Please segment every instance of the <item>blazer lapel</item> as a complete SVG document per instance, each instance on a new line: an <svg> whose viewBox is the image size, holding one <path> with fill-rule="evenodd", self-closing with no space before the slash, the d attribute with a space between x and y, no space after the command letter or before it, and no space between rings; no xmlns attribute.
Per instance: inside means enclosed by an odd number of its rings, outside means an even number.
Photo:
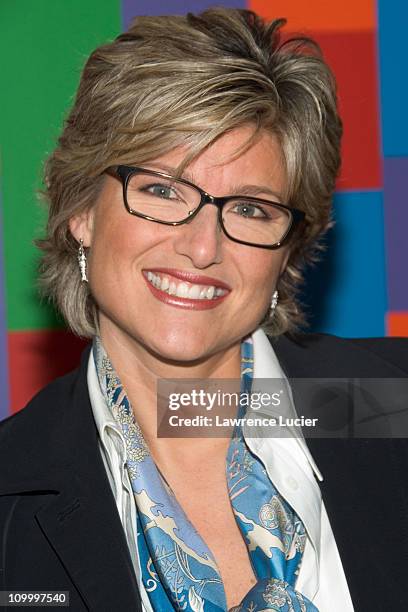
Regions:
<svg viewBox="0 0 408 612"><path fill-rule="evenodd" d="M79 371L54 383L51 387L35 398L29 408L16 415L10 423L15 429L14 436L10 436L10 448L3 450L11 460L12 469L0 479L0 494L27 492L43 493L45 502L35 514L35 518L88 607L93 610L142 610L136 578L125 535L98 446L98 435L94 421L87 388L87 367L89 350L85 350ZM19 446L24 452L17 455L13 450L12 443L15 435L21 438L22 442Z"/></svg>
<svg viewBox="0 0 408 612"><path fill-rule="evenodd" d="M408 534L405 528L408 488L405 474L408 464L408 440L388 437L370 439L358 438L351 439L307 438L307 443L324 479L320 485L324 501L348 582L351 595L356 610L380 609L391 609L392 605L406 603L406 566L402 561L408 559ZM340 339L320 337L320 346L303 346L283 337L273 345L279 360L290 381L294 394L298 399L296 403L298 413L313 414L313 406L304 405L308 398L302 395L302 386L296 378L355 378L359 377L376 378L397 378L407 376L404 371L371 352ZM400 563L393 563L391 559L398 559Z"/></svg>
<svg viewBox="0 0 408 612"><path fill-rule="evenodd" d="M71 481L66 481L61 493L37 512L36 517L41 527L83 598L91 610L141 610L139 594L127 544L112 494L108 489L109 483L102 478L100 474L95 473L94 478L91 482L73 474Z"/></svg>

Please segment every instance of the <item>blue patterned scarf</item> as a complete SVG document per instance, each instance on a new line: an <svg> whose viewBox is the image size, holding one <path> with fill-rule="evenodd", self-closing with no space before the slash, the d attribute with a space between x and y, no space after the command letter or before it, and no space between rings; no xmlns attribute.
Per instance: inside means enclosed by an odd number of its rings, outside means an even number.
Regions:
<svg viewBox="0 0 408 612"><path fill-rule="evenodd" d="M153 610L164 612L180 611L191 612L225 612L227 608L224 586L214 557L183 511L174 494L156 467L135 417L125 392L99 339L95 337L93 352L101 390L114 417L120 426L125 441L127 453L127 467L137 510L137 543L143 582ZM247 546L251 563L258 581L233 612L260 612L264 610L278 610L282 612L318 612L313 604L294 589L306 541L304 526L299 518L274 487L262 463L246 446L241 428L235 428L227 454L227 482L232 509ZM250 392L253 372L253 348L251 338L241 343L241 392ZM245 410L240 406L239 416L243 416Z"/></svg>

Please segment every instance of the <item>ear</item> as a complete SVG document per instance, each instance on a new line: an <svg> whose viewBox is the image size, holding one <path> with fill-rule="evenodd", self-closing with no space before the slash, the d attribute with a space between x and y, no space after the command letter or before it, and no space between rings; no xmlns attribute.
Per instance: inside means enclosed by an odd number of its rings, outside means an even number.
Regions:
<svg viewBox="0 0 408 612"><path fill-rule="evenodd" d="M93 209L90 209L81 213L70 218L69 223L70 232L77 241L78 243L82 238L84 247L88 247L91 245L93 233L94 213Z"/></svg>

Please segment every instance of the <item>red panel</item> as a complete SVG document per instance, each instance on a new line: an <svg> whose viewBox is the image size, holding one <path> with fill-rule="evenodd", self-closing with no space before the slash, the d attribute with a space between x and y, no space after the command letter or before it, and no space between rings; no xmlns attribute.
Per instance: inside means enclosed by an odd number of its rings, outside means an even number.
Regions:
<svg viewBox="0 0 408 612"><path fill-rule="evenodd" d="M342 153L342 170L338 181L337 190L348 190L382 189L382 155L380 145L379 93L376 38L375 31L327 32L309 29L306 33L321 45L325 58L331 67L336 77L338 85L339 107L344 126ZM294 35L292 28L285 33L284 39ZM313 14L308 22L306 14L303 23L313 23ZM339 4L333 3L336 8ZM275 17L275 4L273 2Z"/></svg>
<svg viewBox="0 0 408 612"><path fill-rule="evenodd" d="M249 0L248 7L264 17L270 19L284 17L288 19L288 24L291 30L298 29L304 32L305 28L322 31L334 31L367 30L374 29L376 21L375 0L343 0L339 2L324 0Z"/></svg>
<svg viewBox="0 0 408 612"><path fill-rule="evenodd" d="M394 337L408 337L408 312L390 312L387 316L387 335Z"/></svg>
<svg viewBox="0 0 408 612"><path fill-rule="evenodd" d="M65 330L9 332L8 337L11 406L12 412L16 412L24 406L32 396L53 379L77 367L81 353L86 343Z"/></svg>
<svg viewBox="0 0 408 612"><path fill-rule="evenodd" d="M379 112L376 51L376 40L374 32L362 32L358 33L314 33L313 36L321 46L326 59L334 71L338 83L339 105L344 124L343 153L343 166L337 189L378 189L382 187L382 172L380 142L380 121Z"/></svg>

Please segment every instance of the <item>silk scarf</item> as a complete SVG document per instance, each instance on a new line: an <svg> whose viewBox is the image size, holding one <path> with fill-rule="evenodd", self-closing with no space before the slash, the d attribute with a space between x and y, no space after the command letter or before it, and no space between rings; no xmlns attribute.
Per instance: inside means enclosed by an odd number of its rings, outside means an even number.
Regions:
<svg viewBox="0 0 408 612"><path fill-rule="evenodd" d="M120 428L126 447L126 465L134 496L137 513L137 544L142 580L153 610L163 612L181 611L190 612L227 612L225 590L215 558L186 515L168 484L155 465L124 389L98 337L94 338L93 353L101 391L109 408ZM263 464L247 447L241 428L236 426L228 449L226 461L226 478L232 510L248 549L249 556L257 582L238 605L229 612L260 612L264 610L278 610L282 612L317 612L316 606L294 589L307 539L302 521L274 487ZM241 343L241 392L250 393L253 373L253 341L249 338ZM240 417L245 413L241 405L238 412Z"/></svg>

